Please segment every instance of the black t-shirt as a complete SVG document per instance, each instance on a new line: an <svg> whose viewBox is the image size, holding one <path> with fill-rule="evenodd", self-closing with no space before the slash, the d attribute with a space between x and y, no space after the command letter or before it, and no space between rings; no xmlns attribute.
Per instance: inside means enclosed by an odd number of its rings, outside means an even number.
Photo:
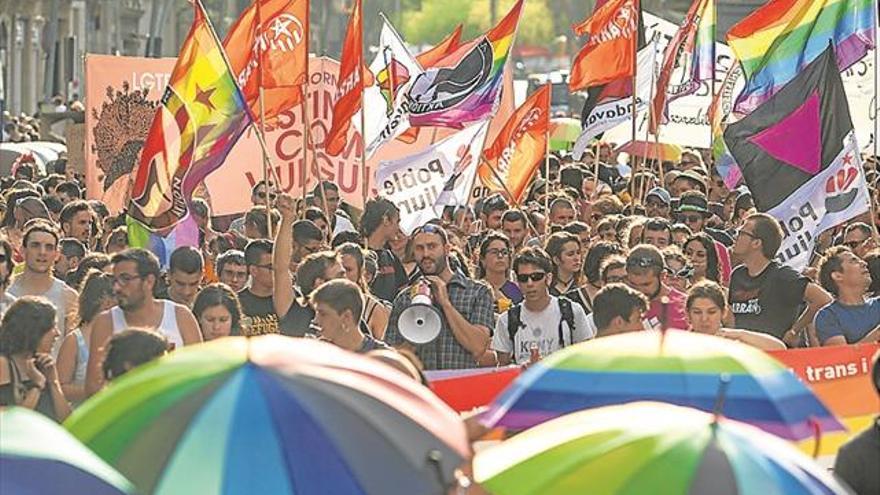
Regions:
<svg viewBox="0 0 880 495"><path fill-rule="evenodd" d="M372 294L378 298L389 302L393 301L400 289L407 285L407 277L405 269L402 264L390 250L386 249L374 250L376 252L378 261L378 270L375 278L370 286Z"/></svg>
<svg viewBox="0 0 880 495"><path fill-rule="evenodd" d="M735 319L735 328L750 330L769 334L781 339L801 314L805 289L809 280L791 268L772 260L762 273L755 277L750 276L744 264L739 266L732 272L728 299Z"/></svg>
<svg viewBox="0 0 880 495"><path fill-rule="evenodd" d="M279 333L279 321L275 311L272 296L264 297L255 296L247 287L237 294L238 295L243 312L249 321L245 326L244 331L246 335L259 335L275 333Z"/></svg>
<svg viewBox="0 0 880 495"><path fill-rule="evenodd" d="M280 332L284 335L294 337L303 337L307 334L313 334L312 324L315 314L313 310L308 304L302 306L298 301L294 301L283 318L281 320L279 324Z"/></svg>

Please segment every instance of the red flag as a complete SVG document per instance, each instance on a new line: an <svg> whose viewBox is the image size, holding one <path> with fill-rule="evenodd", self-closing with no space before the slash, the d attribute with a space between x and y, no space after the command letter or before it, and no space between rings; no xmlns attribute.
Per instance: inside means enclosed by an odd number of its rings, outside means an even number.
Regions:
<svg viewBox="0 0 880 495"><path fill-rule="evenodd" d="M497 136L493 144L484 151L484 157L488 163L481 164L478 173L484 186L494 191L504 190L490 167L494 168L514 196L513 200L518 203L538 167L545 157L547 134L549 129L550 85L546 84L533 94L513 113Z"/></svg>
<svg viewBox="0 0 880 495"><path fill-rule="evenodd" d="M309 0L257 0L244 11L230 30L224 42L224 46L233 72L255 118L260 118L259 88L264 87L265 119L269 121L302 101L307 68L309 19Z"/></svg>
<svg viewBox="0 0 880 495"><path fill-rule="evenodd" d="M337 100L334 105L332 124L325 141L325 151L332 156L338 156L344 148L347 133L352 119L361 108L364 84L363 78L364 68L362 41L362 29L361 0L355 0L343 44L337 87Z"/></svg>
<svg viewBox="0 0 880 495"><path fill-rule="evenodd" d="M593 86L605 84L618 79L632 76L634 65L634 46L637 41L638 25L638 0L610 0L579 25L573 27L577 35L588 35L588 40L572 64L569 86L571 91L576 91Z"/></svg>

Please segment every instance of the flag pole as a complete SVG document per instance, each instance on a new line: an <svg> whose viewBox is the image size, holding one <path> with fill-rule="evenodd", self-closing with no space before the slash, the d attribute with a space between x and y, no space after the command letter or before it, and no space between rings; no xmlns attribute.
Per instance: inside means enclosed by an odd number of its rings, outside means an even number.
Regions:
<svg viewBox="0 0 880 495"><path fill-rule="evenodd" d="M220 49L219 51L225 66L231 75L233 71L227 55L222 43L218 36L211 20L207 14L201 0L193 0L204 16L210 32L215 42ZM254 117L249 106L245 104L245 110L248 114L250 118L250 126L255 132L265 161L269 163L269 173L272 174L272 167L271 158L268 152L268 148L265 141L265 137L260 125L257 125ZM238 94L242 101L247 102L237 80L233 77L233 83ZM261 94L262 92L262 81L260 81ZM262 73L258 70L258 77ZM267 198L268 196L268 182L267 184ZM271 220L267 224L271 225ZM262 110L262 101L260 104Z"/></svg>
<svg viewBox="0 0 880 495"><path fill-rule="evenodd" d="M274 239L271 210L270 197L269 172L270 167L267 153L262 153L262 164L263 180L266 192L264 199L266 211L267 232L269 239ZM261 134L265 135L265 105L263 79L262 52L263 48L261 42L257 41L258 68L257 73L259 94L260 120L259 126ZM262 20L260 3L258 0L255 4L255 8L258 30L262 30ZM261 33L257 35L261 36Z"/></svg>
<svg viewBox="0 0 880 495"><path fill-rule="evenodd" d="M711 84L710 88L711 94L710 102L714 101L716 90L716 58L715 43L717 20L717 9L715 0L709 0L711 5L713 25L712 30L712 37L711 41L712 45L711 55L712 53L711 68ZM709 131L710 136L709 145L709 151L713 150L714 146L714 133L712 123L710 120ZM714 158L713 160L712 166L714 170Z"/></svg>
<svg viewBox="0 0 880 495"><path fill-rule="evenodd" d="M544 214L549 217L549 202L551 181L550 174L549 155L550 157L550 129L548 124L545 134L545 155L544 159L545 177L545 186L544 209ZM548 230L549 226L547 226Z"/></svg>
<svg viewBox="0 0 880 495"><path fill-rule="evenodd" d="M638 29L632 35L632 77L631 100L631 137L632 147L635 148L637 137L637 67ZM635 200L635 178L638 160L636 155L632 153L630 162L631 166L630 175L630 203L634 208ZM641 7L637 0L636 5L637 11L640 11Z"/></svg>
<svg viewBox="0 0 880 495"><path fill-rule="evenodd" d="M486 164L489 169L492 173L494 177L502 187L516 208L522 211L521 205L517 198L513 194L494 166L485 157L484 153L481 152L480 157L481 162ZM524 213L528 227L539 237L540 233L530 220L528 215Z"/></svg>
<svg viewBox="0 0 880 495"><path fill-rule="evenodd" d="M598 190L599 184L600 158L600 154L602 146L601 140L597 138L596 143L596 149L594 159L594 190Z"/></svg>
<svg viewBox="0 0 880 495"><path fill-rule="evenodd" d="M363 85L365 80L363 57L362 54L358 69L361 82L360 100L360 131L362 143L361 164L362 178L361 176L362 188L362 201L364 210L369 197L369 176L366 163L366 148L367 146L365 132L365 93ZM358 35L358 39L361 46L361 50L363 50L364 41L363 24L359 21L360 32ZM393 86L393 68L387 66L389 82Z"/></svg>

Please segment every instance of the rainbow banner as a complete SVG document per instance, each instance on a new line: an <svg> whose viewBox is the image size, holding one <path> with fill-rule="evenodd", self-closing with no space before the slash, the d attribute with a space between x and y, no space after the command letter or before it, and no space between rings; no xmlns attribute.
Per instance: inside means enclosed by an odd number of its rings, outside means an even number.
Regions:
<svg viewBox="0 0 880 495"><path fill-rule="evenodd" d="M747 80L746 86L737 101L735 109L740 113L749 113L796 76L798 72L820 55L830 44L834 45L840 71L844 70L866 55L868 50L875 46L875 12L878 0L771 0L730 29L727 36L728 43L740 61Z"/></svg>
<svg viewBox="0 0 880 495"><path fill-rule="evenodd" d="M468 124L486 119L495 112L501 96L504 69L514 41L524 0L519 0L502 20L484 36L469 47L469 51L451 68L430 68L416 78L407 95L410 124L415 127L434 126L462 128Z"/></svg>
<svg viewBox="0 0 880 495"><path fill-rule="evenodd" d="M247 105L226 62L221 46L207 18L200 1L193 2L195 12L192 27L181 49L143 148L139 163L134 173L129 214L151 230L163 230L174 226L186 217L193 191L207 176L222 165L227 155L251 121Z"/></svg>
<svg viewBox="0 0 880 495"><path fill-rule="evenodd" d="M849 431L823 432L818 452L820 456L833 456L844 442L870 425L872 420L880 411L880 401L871 382L871 362L873 356L880 351L880 344L855 345L774 351L768 352L792 371L809 387ZM511 383L521 374L523 368L513 366L502 368L485 368L445 371L430 371L426 373L431 389L453 409L463 412L489 404ZM813 438L795 443L800 449L812 455L815 445Z"/></svg>

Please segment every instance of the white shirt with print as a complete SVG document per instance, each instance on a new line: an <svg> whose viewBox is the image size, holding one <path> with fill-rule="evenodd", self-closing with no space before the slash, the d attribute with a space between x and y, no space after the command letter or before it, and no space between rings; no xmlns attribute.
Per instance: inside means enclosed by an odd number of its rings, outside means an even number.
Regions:
<svg viewBox="0 0 880 495"><path fill-rule="evenodd" d="M507 327L508 319L507 312L501 314L497 320L493 337L493 350L513 355L513 361L519 364L527 363L530 358L530 350L533 344L537 344L542 359L560 348L558 329L562 317L557 297L551 296L549 305L540 312L532 312L522 305L521 318L522 325L515 336L515 342L511 343ZM582 307L578 304L571 303L575 326L573 330L568 328L567 324L563 324L563 332L564 342L566 346L595 337L595 331L588 326L587 317Z"/></svg>

